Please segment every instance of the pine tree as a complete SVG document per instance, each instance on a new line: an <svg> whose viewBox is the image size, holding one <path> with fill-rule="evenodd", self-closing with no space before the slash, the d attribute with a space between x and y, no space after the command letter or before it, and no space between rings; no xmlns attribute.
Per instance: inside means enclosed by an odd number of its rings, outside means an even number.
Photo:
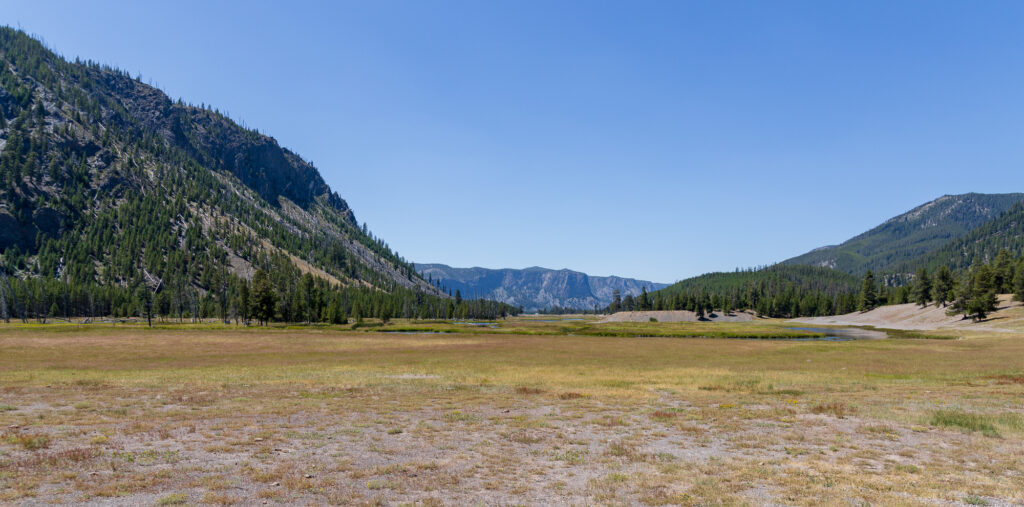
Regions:
<svg viewBox="0 0 1024 507"><path fill-rule="evenodd" d="M871 270L868 270L865 275L863 280L862 287L859 298L858 310L865 312L875 308L877 304L877 292L874 276Z"/></svg>
<svg viewBox="0 0 1024 507"><path fill-rule="evenodd" d="M0 284L0 318L6 323L10 323L10 315L8 309L5 284ZM4 277L2 281L6 281L6 276L0 275Z"/></svg>
<svg viewBox="0 0 1024 507"><path fill-rule="evenodd" d="M623 307L625 311L635 311L635 298L631 294L627 294L623 300Z"/></svg>
<svg viewBox="0 0 1024 507"><path fill-rule="evenodd" d="M363 318L361 306L358 301L354 301L352 307L352 315L358 325L363 322ZM452 318L452 311L450 310L451 306L451 302L449 299L449 309L447 318Z"/></svg>
<svg viewBox="0 0 1024 507"><path fill-rule="evenodd" d="M1013 259L1009 251L1002 249L998 253L992 262L993 280L994 289L999 293L1007 293L1012 292L1013 279L1014 275L1014 264Z"/></svg>
<svg viewBox="0 0 1024 507"><path fill-rule="evenodd" d="M250 311L251 306L249 284L243 280L240 285L238 293L236 305L243 324L248 326L248 320L251 314Z"/></svg>
<svg viewBox="0 0 1024 507"><path fill-rule="evenodd" d="M136 289L135 295L135 299L137 303L139 312L141 317L145 318L149 327L152 327L152 313L153 307L152 296L147 287L143 284Z"/></svg>
<svg viewBox="0 0 1024 507"><path fill-rule="evenodd" d="M998 306L998 299L995 292L1000 289L997 285L997 270L991 268L987 265L983 264L976 269L973 278L973 290L970 298L967 304L967 314L975 321L986 319L988 313L995 311Z"/></svg>
<svg viewBox="0 0 1024 507"><path fill-rule="evenodd" d="M266 272L262 270L257 270L253 278L253 285L252 294L254 306L254 315L261 324L265 325L273 318L277 301L276 294Z"/></svg>
<svg viewBox="0 0 1024 507"><path fill-rule="evenodd" d="M968 303L972 297L973 289L973 281L971 277L964 277L961 282L957 285L950 303L945 313L950 316L962 313L965 319L968 314Z"/></svg>
<svg viewBox="0 0 1024 507"><path fill-rule="evenodd" d="M1018 301L1024 301L1024 256L1017 263L1016 271L1013 283L1014 289L1014 299Z"/></svg>
<svg viewBox="0 0 1024 507"><path fill-rule="evenodd" d="M985 319L988 314L996 310L998 306L998 299L994 291L977 294L967 302L967 314L976 322Z"/></svg>
<svg viewBox="0 0 1024 507"><path fill-rule="evenodd" d="M936 301L936 306L943 306L954 297L953 293L955 288L955 281L947 265L941 265L937 272L935 282L932 289L932 300Z"/></svg>
<svg viewBox="0 0 1024 507"><path fill-rule="evenodd" d="M928 305L930 303L932 290L932 284L926 268L922 268L918 270L916 277L916 282L914 288L914 301L919 305L923 307Z"/></svg>

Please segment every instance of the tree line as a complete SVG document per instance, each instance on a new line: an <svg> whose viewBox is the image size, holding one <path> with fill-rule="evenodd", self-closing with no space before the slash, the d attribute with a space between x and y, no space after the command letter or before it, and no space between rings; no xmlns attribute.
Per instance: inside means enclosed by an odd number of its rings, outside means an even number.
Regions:
<svg viewBox="0 0 1024 507"><path fill-rule="evenodd" d="M213 279L207 288L194 283L160 283L154 287L144 283L129 285L101 285L94 283L73 283L67 279L36 276L21 278L0 270L0 319L7 323L11 320L46 322L53 319L90 318L138 318L150 322L193 322L204 319L214 319L238 325L263 324L274 322L345 324L371 318L386 322L393 318L422 319L495 319L520 314L520 309L496 301L438 297L419 290L396 286L387 291L367 287L341 286L311 274L298 272L298 268L279 265L275 271L258 269L249 281L224 270Z"/></svg>
<svg viewBox="0 0 1024 507"><path fill-rule="evenodd" d="M975 321L984 319L998 307L998 294L1014 294L1014 300L1024 301L1024 256L1015 257L1006 249L999 251L991 262L979 262L968 268L955 271L943 264L932 272L921 266L910 280L898 287L880 287L871 270L865 274L858 298L858 310L865 311L887 304L915 303L923 307L933 304L945 308L948 315L962 315Z"/></svg>
<svg viewBox="0 0 1024 507"><path fill-rule="evenodd" d="M949 315L959 315L976 320L982 320L998 306L998 294L1013 293L1016 300L1024 302L1024 256L1016 257L1005 249L999 251L991 262L978 262L967 268L955 270L944 264L933 270L923 267L912 275L878 277L870 270L859 281L850 275L827 268L793 265L775 265L760 269L738 270L732 273L712 273L689 279L659 291L648 293L645 287L639 296L623 295L615 290L612 302L603 312L658 310L689 310L701 318L716 312L729 314L735 311L751 311L766 317L788 318L833 315L869 310L886 305L914 303L924 306L931 304L945 308Z"/></svg>
<svg viewBox="0 0 1024 507"><path fill-rule="evenodd" d="M826 268L808 266L776 264L768 267L706 274L679 282L667 288L649 294L645 287L638 296L627 295L623 297L617 290L613 294L613 302L603 310L610 313L621 311L672 310L686 310L694 312L701 318L716 312L754 311L761 315L773 317L789 317L827 315L852 311L856 308L856 277Z"/></svg>

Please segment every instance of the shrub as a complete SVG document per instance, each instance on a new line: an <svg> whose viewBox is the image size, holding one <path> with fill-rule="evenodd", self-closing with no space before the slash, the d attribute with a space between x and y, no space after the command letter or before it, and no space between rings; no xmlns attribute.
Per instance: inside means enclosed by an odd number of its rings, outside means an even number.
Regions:
<svg viewBox="0 0 1024 507"><path fill-rule="evenodd" d="M841 402L832 402L830 403L818 404L811 407L811 412L815 414L831 414L838 418L842 418L856 411L850 406Z"/></svg>

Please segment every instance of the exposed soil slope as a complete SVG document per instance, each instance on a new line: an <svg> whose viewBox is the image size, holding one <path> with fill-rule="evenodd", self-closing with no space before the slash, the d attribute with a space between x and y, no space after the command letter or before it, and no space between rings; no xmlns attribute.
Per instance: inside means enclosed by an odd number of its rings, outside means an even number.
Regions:
<svg viewBox="0 0 1024 507"><path fill-rule="evenodd" d="M790 322L825 325L852 325L859 326L866 325L894 329L919 330L929 330L954 327L959 328L999 328L1011 325L1019 318L1020 303L1012 302L1012 295L1001 295L1000 300L1000 309L981 322L977 323L963 319L961 315L950 316L946 315L946 308L932 305L923 308L916 304L906 304L885 306L866 312L857 312L836 316L808 317L790 320Z"/></svg>

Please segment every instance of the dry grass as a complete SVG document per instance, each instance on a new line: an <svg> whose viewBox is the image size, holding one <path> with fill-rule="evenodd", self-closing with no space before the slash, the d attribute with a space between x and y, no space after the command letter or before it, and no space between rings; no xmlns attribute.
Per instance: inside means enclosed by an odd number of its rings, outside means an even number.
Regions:
<svg viewBox="0 0 1024 507"><path fill-rule="evenodd" d="M1019 457L1023 454L1024 334L964 332L965 340L832 342L610 337L497 333L401 335L329 328L256 330L205 326L149 330L132 326L16 326L0 328L0 503L110 501L135 504L202 503L220 505L272 502L327 504L594 504L902 504L976 501L1024 503ZM553 324L510 321L506 328L546 333ZM782 325L761 321L764 330ZM720 331L736 332L738 323Z"/></svg>

